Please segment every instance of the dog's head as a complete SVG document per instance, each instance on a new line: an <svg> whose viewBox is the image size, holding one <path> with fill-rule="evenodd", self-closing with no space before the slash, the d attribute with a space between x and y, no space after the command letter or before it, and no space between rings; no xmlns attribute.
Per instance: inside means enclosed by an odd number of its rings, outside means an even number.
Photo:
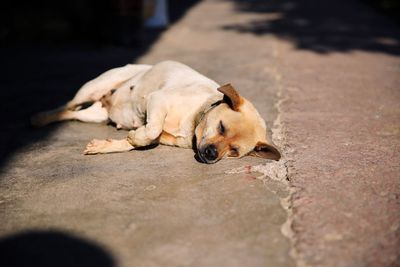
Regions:
<svg viewBox="0 0 400 267"><path fill-rule="evenodd" d="M281 156L279 151L271 143L267 141L267 131L265 123L253 105L239 94L229 83L217 89L224 94L222 102L206 112L195 130L197 153L198 158L205 163L214 163L225 157L241 157L247 155L257 156L268 159L279 160Z"/></svg>

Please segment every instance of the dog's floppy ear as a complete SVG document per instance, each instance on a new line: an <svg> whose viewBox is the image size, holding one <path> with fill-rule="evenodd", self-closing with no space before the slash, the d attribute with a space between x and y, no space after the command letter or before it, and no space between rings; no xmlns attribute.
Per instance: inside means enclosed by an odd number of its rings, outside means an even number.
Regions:
<svg viewBox="0 0 400 267"><path fill-rule="evenodd" d="M243 100L242 98L236 90L231 84L227 84L218 88L218 91L224 94L223 101L224 102L228 104L233 110L238 111L241 104L242 104Z"/></svg>
<svg viewBox="0 0 400 267"><path fill-rule="evenodd" d="M281 157L281 155L278 149L275 147L269 144L262 142L258 142L255 147L248 155L255 156L267 159L275 160L278 161Z"/></svg>

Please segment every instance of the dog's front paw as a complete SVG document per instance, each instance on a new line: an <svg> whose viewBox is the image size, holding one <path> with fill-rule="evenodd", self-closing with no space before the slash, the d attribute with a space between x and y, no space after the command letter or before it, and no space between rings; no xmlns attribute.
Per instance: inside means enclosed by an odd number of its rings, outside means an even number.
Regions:
<svg viewBox="0 0 400 267"><path fill-rule="evenodd" d="M108 140L103 140L93 139L87 144L86 148L83 153L83 154L88 155L92 155L96 154L107 153L108 148L111 142L111 140L107 139Z"/></svg>
<svg viewBox="0 0 400 267"><path fill-rule="evenodd" d="M137 147L141 147L149 145L155 140L148 137L146 131L146 127L141 127L137 129L129 131L127 138L127 141L133 146Z"/></svg>
<svg viewBox="0 0 400 267"><path fill-rule="evenodd" d="M130 130L127 137L127 141L132 145L136 145L135 142L135 136L136 132L135 130L131 130L131 132Z"/></svg>

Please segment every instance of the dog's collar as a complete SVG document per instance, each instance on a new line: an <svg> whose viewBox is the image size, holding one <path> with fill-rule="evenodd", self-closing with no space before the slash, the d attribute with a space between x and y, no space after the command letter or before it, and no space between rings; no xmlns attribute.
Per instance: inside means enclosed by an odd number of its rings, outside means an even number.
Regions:
<svg viewBox="0 0 400 267"><path fill-rule="evenodd" d="M200 123L204 118L206 114L223 102L222 100L219 100L215 102L210 105L204 109L199 113L198 118L196 121L196 126L200 124Z"/></svg>

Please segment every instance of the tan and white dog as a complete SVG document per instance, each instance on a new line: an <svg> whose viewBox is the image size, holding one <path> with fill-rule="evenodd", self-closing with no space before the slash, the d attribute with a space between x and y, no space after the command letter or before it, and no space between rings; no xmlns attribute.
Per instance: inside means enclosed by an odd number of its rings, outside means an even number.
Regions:
<svg viewBox="0 0 400 267"><path fill-rule="evenodd" d="M214 163L225 157L241 157L245 155L252 155L275 160L280 160L280 152L267 140L267 131L265 123L253 105L239 94L232 86L228 84L221 87L215 82L192 69L184 64L172 61L164 61L153 66L147 65L128 65L110 70L83 85L72 100L64 106L54 110L40 113L32 117L32 124L36 126L43 126L56 121L67 120L76 120L100 123L112 121L120 129L130 130L126 139L118 140L111 139L105 140L92 140L87 146L83 154L123 152L157 143L186 148L193 148L197 153L197 158L204 163Z"/></svg>

